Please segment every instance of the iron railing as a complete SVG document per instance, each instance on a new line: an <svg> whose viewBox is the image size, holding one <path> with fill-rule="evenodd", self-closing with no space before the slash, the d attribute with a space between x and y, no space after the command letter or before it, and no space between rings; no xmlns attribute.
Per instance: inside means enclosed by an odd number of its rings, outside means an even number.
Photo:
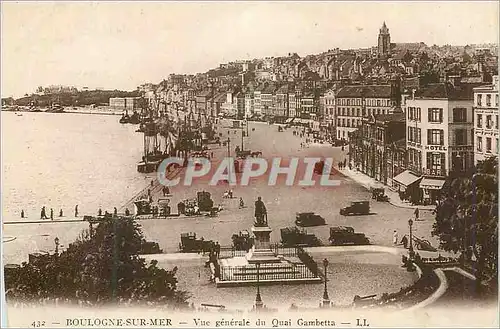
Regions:
<svg viewBox="0 0 500 329"><path fill-rule="evenodd" d="M294 264L288 267L272 264L261 264L257 275L257 266L239 266L229 267L225 266L220 268L220 281L257 281L257 277L260 280L306 279L311 278L316 278L317 276L309 270L307 266L303 264Z"/></svg>

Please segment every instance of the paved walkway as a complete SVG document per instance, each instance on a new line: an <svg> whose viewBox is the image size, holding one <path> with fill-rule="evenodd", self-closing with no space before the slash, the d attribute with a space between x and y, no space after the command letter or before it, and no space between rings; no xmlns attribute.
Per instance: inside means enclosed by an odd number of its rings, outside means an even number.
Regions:
<svg viewBox="0 0 500 329"><path fill-rule="evenodd" d="M413 209L417 208L420 210L434 210L436 206L432 205L425 206L423 205L413 205L406 201L401 201L397 192L392 190L391 187L385 185L377 181L373 178L366 175L359 171L346 168L347 169L339 169L339 172L355 181L364 187L369 190L372 188L385 188L385 193L389 198L389 202L393 205L398 207L405 208Z"/></svg>

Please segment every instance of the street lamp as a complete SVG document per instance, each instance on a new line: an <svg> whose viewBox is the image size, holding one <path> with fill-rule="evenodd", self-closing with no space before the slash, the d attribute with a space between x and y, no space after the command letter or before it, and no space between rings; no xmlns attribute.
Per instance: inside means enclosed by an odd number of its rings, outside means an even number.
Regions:
<svg viewBox="0 0 500 329"><path fill-rule="evenodd" d="M57 238L56 236L54 240L55 246L55 254L58 255L59 251L59 244L60 244L58 236Z"/></svg>
<svg viewBox="0 0 500 329"><path fill-rule="evenodd" d="M410 234L409 243L409 253L410 259L413 259L414 255L413 245L412 241L413 239L412 232L413 220L410 218L408 222L409 228L409 236Z"/></svg>
<svg viewBox="0 0 500 329"><path fill-rule="evenodd" d="M260 290L260 282L259 275L260 263L258 263L256 264L257 272L257 292L255 302L255 307L257 310L262 308L263 306L262 297L261 299Z"/></svg>
<svg viewBox="0 0 500 329"><path fill-rule="evenodd" d="M327 268L329 264L328 260L325 258L323 261L324 271L325 275L324 282L323 303L322 307L329 307L331 302L330 301L328 294L327 287Z"/></svg>

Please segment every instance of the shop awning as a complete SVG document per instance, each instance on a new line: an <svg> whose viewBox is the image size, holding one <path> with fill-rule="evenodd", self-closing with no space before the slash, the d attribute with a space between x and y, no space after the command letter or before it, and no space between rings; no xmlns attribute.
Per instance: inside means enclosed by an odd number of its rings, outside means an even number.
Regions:
<svg viewBox="0 0 500 329"><path fill-rule="evenodd" d="M417 176L412 173L408 170L407 170L394 177L394 179L395 181L404 186L407 187L421 179L421 176Z"/></svg>
<svg viewBox="0 0 500 329"><path fill-rule="evenodd" d="M425 178L421 180L420 186L423 190L424 189L441 190L444 184L445 180L443 179L435 179Z"/></svg>

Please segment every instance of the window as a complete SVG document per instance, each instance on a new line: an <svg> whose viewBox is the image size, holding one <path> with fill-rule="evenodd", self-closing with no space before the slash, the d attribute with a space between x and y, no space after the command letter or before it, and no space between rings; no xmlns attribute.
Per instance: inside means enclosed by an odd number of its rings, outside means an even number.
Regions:
<svg viewBox="0 0 500 329"><path fill-rule="evenodd" d="M341 120L339 117L338 122L338 126L341 126Z"/></svg>
<svg viewBox="0 0 500 329"><path fill-rule="evenodd" d="M499 102L499 96L497 93L495 96L495 106L497 106L498 108Z"/></svg>
<svg viewBox="0 0 500 329"><path fill-rule="evenodd" d="M489 106L487 107L491 106L491 94L487 94L486 97L486 106Z"/></svg>
<svg viewBox="0 0 500 329"><path fill-rule="evenodd" d="M443 122L443 109L441 108L429 108L428 111L428 122L441 123Z"/></svg>
<svg viewBox="0 0 500 329"><path fill-rule="evenodd" d="M477 106L482 106L482 94L478 94L477 97Z"/></svg>
<svg viewBox="0 0 500 329"><path fill-rule="evenodd" d="M360 108L358 108L357 111L357 115L359 118L360 114Z"/></svg>
<svg viewBox="0 0 500 329"><path fill-rule="evenodd" d="M346 125L344 117L342 120L342 126L344 126L345 128Z"/></svg>
<svg viewBox="0 0 500 329"><path fill-rule="evenodd" d="M492 139L490 137L486 137L486 152L487 152L491 153L492 147Z"/></svg>
<svg viewBox="0 0 500 329"><path fill-rule="evenodd" d="M363 116L366 116L366 109L363 109Z"/></svg>
<svg viewBox="0 0 500 329"><path fill-rule="evenodd" d="M416 142L419 144L421 144L421 129L419 128L417 128L417 138Z"/></svg>
<svg viewBox="0 0 500 329"><path fill-rule="evenodd" d="M460 129L455 131L455 145L467 145L467 130L463 129Z"/></svg>
<svg viewBox="0 0 500 329"><path fill-rule="evenodd" d="M429 129L427 130L428 134L428 144L431 145L444 145L444 131L439 129Z"/></svg>
<svg viewBox="0 0 500 329"><path fill-rule="evenodd" d="M482 151L483 148L482 143L482 138L483 137L479 136L477 138L477 151L483 152Z"/></svg>
<svg viewBox="0 0 500 329"><path fill-rule="evenodd" d="M467 122L467 115L466 108L454 108L453 111L453 122L456 123L462 123Z"/></svg>
<svg viewBox="0 0 500 329"><path fill-rule="evenodd" d="M482 120L482 114L477 114L477 126L478 128L482 128L483 125Z"/></svg>
<svg viewBox="0 0 500 329"><path fill-rule="evenodd" d="M487 129L491 129L493 126L492 115L487 115L486 118L486 127Z"/></svg>
<svg viewBox="0 0 500 329"><path fill-rule="evenodd" d="M427 169L431 170L434 174L442 174L442 171L444 171L445 163L445 154L443 153L437 153L427 152Z"/></svg>

